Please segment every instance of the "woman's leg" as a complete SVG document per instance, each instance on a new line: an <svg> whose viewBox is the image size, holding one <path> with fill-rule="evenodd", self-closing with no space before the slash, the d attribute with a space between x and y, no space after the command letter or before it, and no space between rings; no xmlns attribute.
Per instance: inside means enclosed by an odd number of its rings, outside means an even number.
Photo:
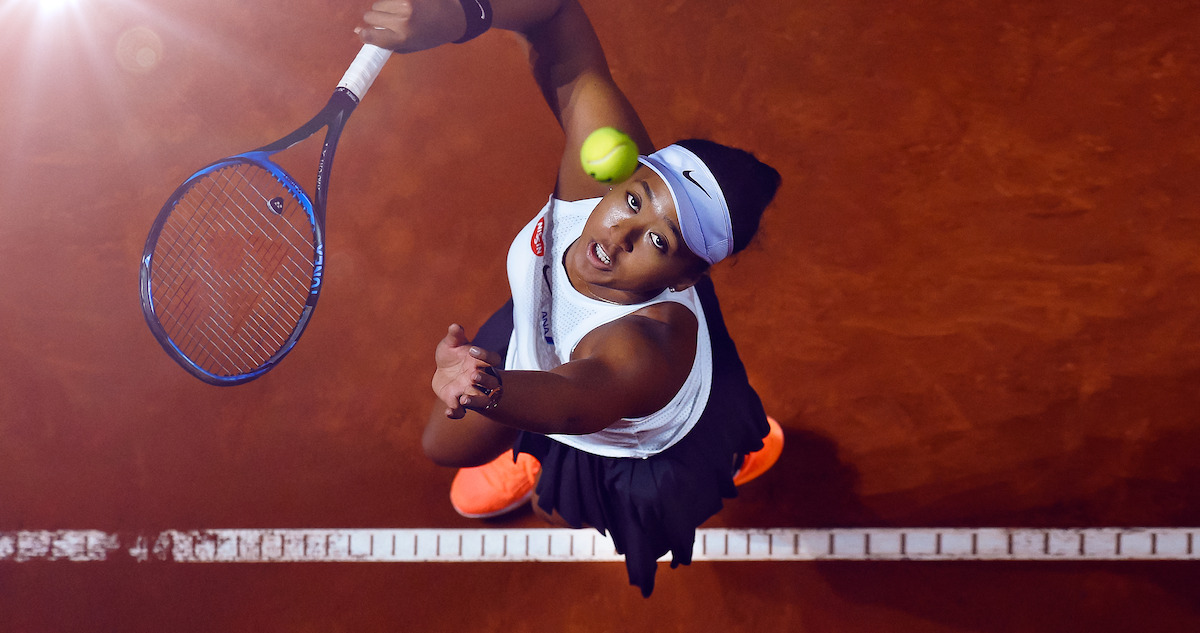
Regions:
<svg viewBox="0 0 1200 633"><path fill-rule="evenodd" d="M429 458L440 466L465 468L483 465L493 460L507 450L511 450L519 431L497 423L473 411L469 411L464 418L457 420L450 419L445 416L446 405L438 400L433 406L422 439L424 451Z"/></svg>

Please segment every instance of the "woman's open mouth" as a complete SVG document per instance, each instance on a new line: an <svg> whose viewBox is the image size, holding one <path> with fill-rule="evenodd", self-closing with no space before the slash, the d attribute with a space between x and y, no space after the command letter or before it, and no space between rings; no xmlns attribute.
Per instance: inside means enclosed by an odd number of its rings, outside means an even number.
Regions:
<svg viewBox="0 0 1200 633"><path fill-rule="evenodd" d="M597 257L599 259L606 265L611 265L611 260L601 245L598 242L595 246L594 250Z"/></svg>
<svg viewBox="0 0 1200 633"><path fill-rule="evenodd" d="M594 242L591 251L591 255L600 263L605 267L609 267L613 264L611 258L600 244Z"/></svg>

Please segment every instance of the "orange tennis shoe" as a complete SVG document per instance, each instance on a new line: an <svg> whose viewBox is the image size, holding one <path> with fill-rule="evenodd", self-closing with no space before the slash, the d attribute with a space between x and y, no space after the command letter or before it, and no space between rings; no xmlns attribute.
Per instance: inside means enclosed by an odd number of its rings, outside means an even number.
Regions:
<svg viewBox="0 0 1200 633"><path fill-rule="evenodd" d="M738 486L746 483L760 476L774 465L781 455L784 443L784 437L782 428L776 420L769 416L767 418L770 428L768 435L763 440L764 445L762 449L746 455L739 470L734 474L733 483Z"/></svg>
<svg viewBox="0 0 1200 633"><path fill-rule="evenodd" d="M507 451L493 461L481 466L460 469L452 481L450 492L451 504L460 515L469 518L489 518L499 516L517 509L530 500L541 470L540 463L532 456L526 453L519 453L514 464L511 452Z"/></svg>

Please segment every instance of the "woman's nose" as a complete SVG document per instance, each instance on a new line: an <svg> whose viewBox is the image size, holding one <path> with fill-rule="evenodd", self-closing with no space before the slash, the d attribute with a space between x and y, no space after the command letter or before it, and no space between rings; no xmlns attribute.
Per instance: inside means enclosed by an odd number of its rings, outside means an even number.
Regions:
<svg viewBox="0 0 1200 633"><path fill-rule="evenodd" d="M614 242L624 250L628 252L632 250L638 238L642 232L642 227L635 217L621 219L613 229L613 236Z"/></svg>

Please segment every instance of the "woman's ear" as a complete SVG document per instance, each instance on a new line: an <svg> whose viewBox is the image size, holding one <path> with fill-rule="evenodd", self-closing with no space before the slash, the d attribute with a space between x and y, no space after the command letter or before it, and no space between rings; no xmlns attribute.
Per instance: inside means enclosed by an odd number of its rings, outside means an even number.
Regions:
<svg viewBox="0 0 1200 633"><path fill-rule="evenodd" d="M705 266L697 272L689 276L683 280L670 286L670 290L676 292L681 292L693 286L708 274L708 266Z"/></svg>

